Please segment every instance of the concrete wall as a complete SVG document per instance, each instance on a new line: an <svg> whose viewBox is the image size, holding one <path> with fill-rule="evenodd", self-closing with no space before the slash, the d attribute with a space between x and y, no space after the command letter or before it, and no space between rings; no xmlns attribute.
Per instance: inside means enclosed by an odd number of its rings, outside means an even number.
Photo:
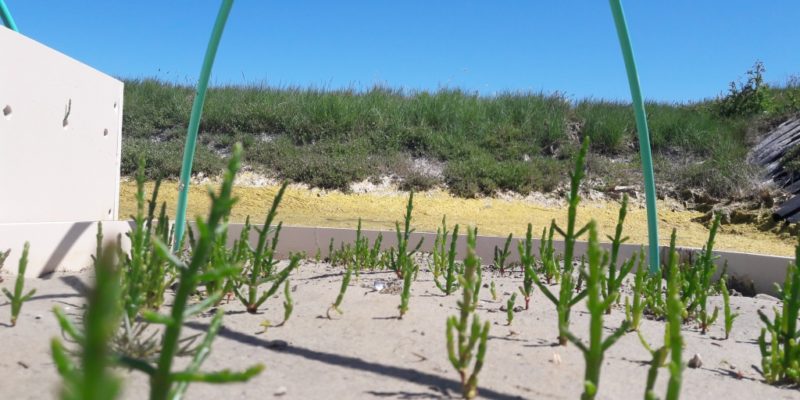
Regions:
<svg viewBox="0 0 800 400"><path fill-rule="evenodd" d="M28 272L28 277L42 277L54 271L78 271L91 267L96 244L97 223L89 222L72 223L8 224L0 224L0 251L9 248L13 250L6 264L5 271L14 273L25 240L31 241ZM758 292L775 294L774 283L783 283L786 267L793 259L786 257L720 251L716 253L719 273L726 262L729 274L751 282ZM330 240L334 239L334 245L338 248L341 243L353 243L356 230L347 229L283 226L277 252L280 257L285 257L292 252L304 252L312 258L319 248L323 256L327 255ZM119 237L124 248L129 249L129 242L125 234L133 226L131 221L110 221L102 223L106 240L115 240ZM503 247L505 237L477 236L476 252L486 264L491 263L495 246ZM379 233L383 235L383 247L397 246L395 232L366 230L361 233L373 241ZM430 252L434 243L435 233L412 233L412 242L415 246L418 240L423 239L421 251ZM622 245L619 259L627 259L641 248L635 245ZM229 242L239 237L243 224L230 224L229 229ZM463 258L466 248L465 236L460 236L457 244L458 258ZM518 262L517 239L512 242L509 262ZM584 255L587 247L585 242L578 242L576 246L576 258ZM688 257L699 249L682 248L681 257ZM563 242L556 242L556 251L563 251ZM258 235L251 231L251 241L254 246ZM533 245L538 257L539 240L535 239Z"/></svg>
<svg viewBox="0 0 800 400"><path fill-rule="evenodd" d="M0 191L0 224L19 223L115 220L117 216L119 185L123 87L121 82L9 29L0 29Z"/></svg>

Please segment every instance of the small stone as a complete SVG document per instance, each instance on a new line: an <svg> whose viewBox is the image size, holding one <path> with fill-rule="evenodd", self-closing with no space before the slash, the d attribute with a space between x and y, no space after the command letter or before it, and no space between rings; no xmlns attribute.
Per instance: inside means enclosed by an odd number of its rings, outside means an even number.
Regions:
<svg viewBox="0 0 800 400"><path fill-rule="evenodd" d="M694 369L698 368L702 366L702 360L699 354L696 353L689 361L688 364L689 367Z"/></svg>
<svg viewBox="0 0 800 400"><path fill-rule="evenodd" d="M279 386L274 393L275 396L282 396L286 394L287 394L288 390L285 386Z"/></svg>
<svg viewBox="0 0 800 400"><path fill-rule="evenodd" d="M524 311L524 307L522 306L517 306L513 308L513 310L516 314L517 313Z"/></svg>

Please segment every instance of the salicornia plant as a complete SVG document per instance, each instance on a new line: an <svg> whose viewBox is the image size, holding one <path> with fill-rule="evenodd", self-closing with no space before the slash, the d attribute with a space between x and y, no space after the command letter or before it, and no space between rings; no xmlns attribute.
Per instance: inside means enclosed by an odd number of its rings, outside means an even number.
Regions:
<svg viewBox="0 0 800 400"><path fill-rule="evenodd" d="M569 328L569 319L572 307L587 295L587 291L583 290L576 293L576 288L573 263L574 250L576 240L587 231L588 225L577 230L576 226L577 208L580 200L579 191L580 184L584 174L584 164L589 145L589 137L586 137L576 159L574 171L570 174L571 180L571 188L569 198L567 228L566 232L553 223L553 229L564 238L564 253L563 264L560 276L560 291L557 297L544 285L536 274L531 275L543 294L556 306L558 316L559 344L566 345L567 341L564 331ZM544 265L555 260L543 260Z"/></svg>
<svg viewBox="0 0 800 400"><path fill-rule="evenodd" d="M523 282L519 289L524 298L526 311L529 307L530 298L533 292L533 284L536 278L535 261L532 251L532 226L529 222L527 229L525 241L518 241L518 250L523 273Z"/></svg>
<svg viewBox="0 0 800 400"><path fill-rule="evenodd" d="M450 362L459 373L462 386L462 393L465 398L471 399L477 396L478 388L478 375L484 364L489 328L489 321L481 325L475 310L476 305L474 293L478 290L480 283L477 279L477 271L480 267L480 262L475 253L476 232L468 228L467 247L467 256L464 262L464 272L459 278L462 290L462 300L458 302L460 316L450 316L447 320L446 332L448 355ZM473 358L475 358L475 365L470 373L469 368Z"/></svg>
<svg viewBox="0 0 800 400"><path fill-rule="evenodd" d="M510 254L509 247L513 238L513 234L509 234L504 243L502 251L499 247L495 246L494 251L494 261L495 267L499 268L500 275L503 276L505 272L506 262L507 259Z"/></svg>
<svg viewBox="0 0 800 400"><path fill-rule="evenodd" d="M593 400L598 392L600 373L605 351L615 343L628 329L628 322L626 321L607 338L603 339L603 316L608 306L615 301L620 292L610 292L605 298L602 294L602 285L604 262L604 253L600 247L594 220L588 224L589 235L588 250L588 270L585 277L588 296L587 308L591 315L590 322L590 338L588 346L575 336L566 327L561 331L567 338L581 350L584 356L586 365L584 380L584 391L582 395L582 400Z"/></svg>
<svg viewBox="0 0 800 400"><path fill-rule="evenodd" d="M450 233L447 228L446 221L446 217L442 218L442 227L438 228L433 251L433 279L436 286L447 295L451 294L457 287L457 280L458 268L455 260L456 254L456 248L459 226L457 223L454 227L449 245L447 243L447 239ZM440 283L439 277L444 275L444 284Z"/></svg>
<svg viewBox="0 0 800 400"><path fill-rule="evenodd" d="M642 344L651 355L651 360L649 365L644 398L646 400L657 400L658 398L655 393L654 389L659 369L665 365L670 348L669 331L669 323L665 323L664 345L654 350L648 343L639 331L637 331L638 336Z"/></svg>
<svg viewBox="0 0 800 400"><path fill-rule="evenodd" d="M342 314L341 308L339 308L344 298L345 293L348 287L353 271L355 268L354 263L349 263L346 267L343 277L340 289L335 301L329 308L326 313L326 314L329 319L331 318L330 313L332 310L338 312L336 313Z"/></svg>
<svg viewBox="0 0 800 400"><path fill-rule="evenodd" d="M553 220L550 225L549 229L543 228L539 252L542 264L541 271L546 283L549 284L557 282L560 277L560 269L555 255L554 242L555 224Z"/></svg>
<svg viewBox="0 0 800 400"><path fill-rule="evenodd" d="M403 279L403 288L401 292L401 304L398 306L401 319L408 310L408 306L411 284L417 273L419 267L413 259L413 255L421 246L423 240L422 238L412 250L409 246L410 237L413 230L410 226L412 217L413 205L413 190L409 195L404 222L404 228L401 232L400 223L396 222L396 230L398 246L397 251L390 250L390 265L399 278Z"/></svg>
<svg viewBox="0 0 800 400"><path fill-rule="evenodd" d="M170 224L166 212L165 204L162 204L157 220L155 213L160 184L157 180L146 208L145 197L145 168L144 159L140 158L136 176L137 190L136 194L137 212L133 217L134 225L131 231L126 234L130 241L130 252L121 256L124 264L121 275L122 285L123 306L128 320L135 321L142 309L151 310L158 310L163 302L165 290L174 282L174 272L165 258L158 252L154 251L153 240L158 240L170 246L171 240ZM98 224L98 247L102 241L102 228Z"/></svg>
<svg viewBox="0 0 800 400"><path fill-rule="evenodd" d="M290 282L287 278L284 285L284 304L283 302L284 310L284 316L282 321L276 326L283 326L289 319L293 311L293 304L294 306L293 300L291 296Z"/></svg>
<svg viewBox="0 0 800 400"><path fill-rule="evenodd" d="M22 254L19 260L17 275L15 282L14 292L12 293L4 287L2 290L11 303L11 313L10 322L11 326L15 326L22 307L23 303L31 298L35 294L36 290L34 289L30 290L27 294L23 294L24 290L25 277L28 261L29 243L25 241Z"/></svg>
<svg viewBox="0 0 800 400"><path fill-rule="evenodd" d="M490 286L490 293L492 297L492 300L495 301L497 300L497 296L496 285L494 280L492 280Z"/></svg>
<svg viewBox="0 0 800 400"><path fill-rule="evenodd" d="M146 373L150 379L150 400L157 400L181 398L190 382L207 382L220 383L245 381L258 374L264 368L260 364L240 373L226 370L212 373L203 373L198 370L209 354L211 344L221 326L223 311L218 310L211 322L206 335L197 349L193 358L183 371L173 372L176 353L179 349L180 338L184 320L206 310L222 297L222 292L210 293L207 298L196 304L190 305L189 300L196 291L199 282L209 279L212 275L233 274L238 270L228 265L217 265L201 275L201 269L207 263L218 235L223 229L224 222L236 200L232 196L233 179L240 166L241 154L241 145L237 143L234 147L230 161L224 175L219 194L210 192L211 202L211 209L207 220L198 218L196 224L199 235L188 262L183 261L170 252L166 244L156 240L155 247L178 271L179 277L171 311L169 315L147 312L143 313L144 318L152 323L159 323L165 325L159 357L155 365L143 360L124 358L120 360L125 366Z"/></svg>
<svg viewBox="0 0 800 400"><path fill-rule="evenodd" d="M641 261L644 259L643 251L639 251L640 261L634 277L634 284L632 290L633 303L631 304L628 297L626 295L625 304L625 311L626 319L630 325L630 330L638 330L646 304L644 294L649 273Z"/></svg>
<svg viewBox="0 0 800 400"><path fill-rule="evenodd" d="M118 328L122 312L121 295L120 269L115 260L115 250L110 246L97 252L95 260L95 287L89 291L87 299L88 307L83 319L84 326L82 331L77 327L57 307L54 311L62 330L80 346L79 366L75 364L59 339L54 338L51 342L52 356L57 369L63 380L60 397L65 400L110 400L116 398L120 391L120 381L110 373L113 358L110 343Z"/></svg>
<svg viewBox="0 0 800 400"><path fill-rule="evenodd" d="M766 381L770 383L800 383L800 340L800 332L797 328L797 322L800 311L800 241L796 249L795 263L788 265L783 286L778 288L782 304L781 310L774 308L774 317L771 321L760 309L758 313L765 326L761 331L759 338L759 344L762 357L761 371ZM769 342L765 339L768 332L770 337Z"/></svg>
<svg viewBox="0 0 800 400"><path fill-rule="evenodd" d="M506 306L507 308L507 325L511 325L513 321L514 315L514 310L516 297L517 293L515 291L511 296L507 302Z"/></svg>
<svg viewBox="0 0 800 400"><path fill-rule="evenodd" d="M725 339L728 339L732 330L733 323L736 318L740 315L740 314L732 312L730 305L730 294L727 285L725 275L720 280L720 291L722 295L723 299L723 306L725 337Z"/></svg>
<svg viewBox="0 0 800 400"><path fill-rule="evenodd" d="M608 236L612 243L610 260L608 267L608 275L603 280L603 296L607 297L609 293L618 292L621 285L625 278L632 269L636 260L634 257L623 263L617 272L617 264L620 246L628 240L628 237L622 237L623 225L627 213L628 199L627 195L624 195L620 209L614 237ZM606 310L606 314L611 314L611 303ZM641 262L638 269L642 269Z"/></svg>
<svg viewBox="0 0 800 400"><path fill-rule="evenodd" d="M288 265L282 271L275 271L277 264L275 253L279 238L282 222L273 228L272 224L277 214L277 209L288 184L284 183L276 194L265 220L264 225L260 228L255 228L259 234L256 249L250 249L249 262L245 267L242 282L247 289L247 297L237 288L233 288L235 294L244 305L248 313L256 313L258 309L268 298L276 293L292 271L299 265L300 255L292 256ZM271 283L270 288L259 295L259 287L266 283ZM273 233L270 242L267 245L269 233Z"/></svg>
<svg viewBox="0 0 800 400"><path fill-rule="evenodd" d="M674 239L670 248L666 272L668 276L668 283L666 303L667 307L666 312L667 320L665 324L664 345L654 351L639 331L637 333L641 342L652 357L648 371L647 381L644 396L645 400L659 400L655 393L654 388L659 368L667 364L670 374L667 392L667 400L678 400L679 396L683 366L681 357L683 342L681 334L682 315L684 311L680 296L682 281L675 251ZM666 362L671 353L670 363ZM673 240L675 235L673 229Z"/></svg>
<svg viewBox="0 0 800 400"><path fill-rule="evenodd" d="M701 256L691 269L691 273L685 286L688 290L691 297L691 301L687 307L687 311L690 315L699 306L699 313L698 318L702 334L705 334L710 326L714 323L718 315L718 309L716 306L713 313L709 314L707 308L707 299L713 288L713 284L712 279L716 270L716 266L714 262L713 249L715 237L721 220L721 214L717 214L714 219L709 235L708 242L704 248Z"/></svg>
<svg viewBox="0 0 800 400"><path fill-rule="evenodd" d="M684 366L682 359L683 340L681 332L681 328L683 321L684 305L681 300L680 292L682 279L681 275L681 271L678 265L678 256L674 249L674 240L672 240L668 262L669 270L667 271L668 275L666 303L666 313L669 332L670 362L668 366L670 372L666 400L678 400L682 381L682 373ZM675 230L673 230L673 239L675 236Z"/></svg>

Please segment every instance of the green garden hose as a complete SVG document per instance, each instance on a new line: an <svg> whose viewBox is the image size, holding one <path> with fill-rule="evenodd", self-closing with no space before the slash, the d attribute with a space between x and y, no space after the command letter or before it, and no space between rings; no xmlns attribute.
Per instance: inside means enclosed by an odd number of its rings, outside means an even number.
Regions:
<svg viewBox="0 0 800 400"><path fill-rule="evenodd" d="M175 233L173 250L177 252L182 240L186 224L186 213L188 198L188 192L194 155L196 146L196 141L208 83L218 47L228 17L233 4L233 0L223 0L219 10L207 48L201 71L193 104L187 134L186 143L184 149L179 188L179 192L175 224Z"/></svg>
<svg viewBox="0 0 800 400"><path fill-rule="evenodd" d="M656 197L649 134L645 109L640 87L639 80L628 30L620 0L609 0L617 31L626 67L636 120L644 178L644 186L645 190L648 228L650 273L656 273L660 270L659 253L658 226L656 206Z"/></svg>
<svg viewBox="0 0 800 400"><path fill-rule="evenodd" d="M12 16L11 15L9 10L4 1L5 0L0 0L0 18L2 18L4 25L8 28L16 32L19 32L18 28Z"/></svg>

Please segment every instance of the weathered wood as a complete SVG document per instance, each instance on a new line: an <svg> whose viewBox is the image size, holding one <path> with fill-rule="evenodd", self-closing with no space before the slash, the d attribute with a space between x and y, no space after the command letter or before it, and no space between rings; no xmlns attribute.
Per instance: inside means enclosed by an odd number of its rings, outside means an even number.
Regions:
<svg viewBox="0 0 800 400"><path fill-rule="evenodd" d="M774 216L780 219L787 218L797 213L800 208L800 196L796 196L788 201L782 204L778 210L774 212Z"/></svg>
<svg viewBox="0 0 800 400"><path fill-rule="evenodd" d="M767 177L788 192L795 194L800 193L800 175L786 170L784 158L787 151L800 144L800 118L796 117L784 122L770 132L753 148L748 156L748 162L764 167ZM790 222L800 222L800 196L796 196L783 204L772 216L777 220L785 219Z"/></svg>
<svg viewBox="0 0 800 400"><path fill-rule="evenodd" d="M793 118L783 123L777 127L771 132L759 143L753 149L748 159L751 163L765 166L780 160L784 153L794 145L800 143L800 118Z"/></svg>

